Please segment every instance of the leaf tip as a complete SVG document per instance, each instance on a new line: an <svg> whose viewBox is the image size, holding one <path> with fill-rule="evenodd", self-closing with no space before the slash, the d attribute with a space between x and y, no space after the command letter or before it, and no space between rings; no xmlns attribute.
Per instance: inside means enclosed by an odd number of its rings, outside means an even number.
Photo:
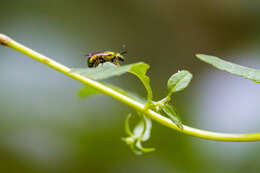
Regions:
<svg viewBox="0 0 260 173"><path fill-rule="evenodd" d="M217 57L211 55L201 54L196 54L195 56L200 60L206 62L213 59L216 59Z"/></svg>
<svg viewBox="0 0 260 173"><path fill-rule="evenodd" d="M202 59L204 57L209 55L203 54L195 54L195 57L199 58L197 59Z"/></svg>

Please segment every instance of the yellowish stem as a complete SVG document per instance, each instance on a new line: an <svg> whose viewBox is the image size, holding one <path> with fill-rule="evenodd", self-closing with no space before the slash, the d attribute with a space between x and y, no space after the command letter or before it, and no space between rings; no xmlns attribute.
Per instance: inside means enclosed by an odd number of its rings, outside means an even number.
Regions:
<svg viewBox="0 0 260 173"><path fill-rule="evenodd" d="M147 110L144 105L126 96L119 93L112 89L107 87L100 83L75 73L70 72L70 68L67 67L39 53L31 49L26 47L21 44L2 34L0 34L0 44L14 49L42 63L80 82L86 85L88 85L103 93L116 99L130 106L139 111L144 112L148 116L159 123L170 128L189 135L201 138L213 140L224 141L245 141L243 142L250 141L256 141L260 140L260 133L235 134L227 133L220 133L203 130L197 129L183 124L183 130L179 129L172 121L165 117L149 109Z"/></svg>

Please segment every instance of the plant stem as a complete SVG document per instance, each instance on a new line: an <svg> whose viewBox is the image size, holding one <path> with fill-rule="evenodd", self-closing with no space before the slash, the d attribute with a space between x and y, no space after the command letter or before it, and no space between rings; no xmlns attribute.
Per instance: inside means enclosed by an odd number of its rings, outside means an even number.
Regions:
<svg viewBox="0 0 260 173"><path fill-rule="evenodd" d="M214 132L203 130L197 129L183 124L183 129L179 129L172 121L165 117L155 112L150 109L146 110L144 105L107 87L98 82L82 76L78 74L70 72L70 68L67 67L41 54L31 49L26 47L21 44L2 34L0 34L0 44L14 49L42 63L70 77L86 85L88 85L103 93L116 99L130 106L139 111L144 113L151 118L161 124L170 128L189 135L201 138L213 140L224 141L245 141L243 142L250 141L256 141L260 140L260 133L239 134L221 133Z"/></svg>

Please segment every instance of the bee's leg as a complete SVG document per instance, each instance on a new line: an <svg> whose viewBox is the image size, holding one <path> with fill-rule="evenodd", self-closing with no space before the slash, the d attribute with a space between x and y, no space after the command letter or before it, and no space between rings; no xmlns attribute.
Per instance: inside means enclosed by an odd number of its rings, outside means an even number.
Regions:
<svg viewBox="0 0 260 173"><path fill-rule="evenodd" d="M99 59L98 58L95 62L94 67L97 67L100 63Z"/></svg>
<svg viewBox="0 0 260 173"><path fill-rule="evenodd" d="M118 58L115 58L114 63L115 65L120 66Z"/></svg>
<svg viewBox="0 0 260 173"><path fill-rule="evenodd" d="M99 63L103 64L102 65L103 68L105 62L103 58L100 58L99 61Z"/></svg>

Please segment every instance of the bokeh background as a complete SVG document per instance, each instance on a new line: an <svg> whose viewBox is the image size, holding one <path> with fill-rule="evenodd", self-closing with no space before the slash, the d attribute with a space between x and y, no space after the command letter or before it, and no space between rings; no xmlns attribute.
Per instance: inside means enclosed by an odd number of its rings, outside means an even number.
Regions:
<svg viewBox="0 0 260 173"><path fill-rule="evenodd" d="M180 110L184 124L204 129L222 132L260 132L260 110L259 103L260 87L253 82L218 71L208 65L201 62L193 56L197 53L216 55L230 61L251 67L260 68L260 52L259 48L260 38L260 1L226 0L209 1L203 0L192 1L184 0L91 0L62 1L58 0L0 0L0 32L6 34L28 46L70 67L86 67L86 60L82 56L87 53L102 50L119 50L122 44L126 44L128 51L126 63L143 61L151 65L149 74L155 99L159 101L167 92L166 82L171 75L181 69L186 69L195 74L192 83L186 90L174 96L174 102ZM135 112L131 108L107 96L97 95L83 101L77 97L77 90L81 88L81 84L9 48L0 47L0 172L83 172L118 173L125 172L175 173L227 172L231 173L258 172L260 168L259 160L260 142L244 143L229 143L209 141L192 137L176 132L154 122L151 140L144 145L156 147L155 152L140 156L134 155L121 139L124 135L124 120L129 112ZM132 76L126 75L108 81L145 97L145 92L141 83Z"/></svg>

